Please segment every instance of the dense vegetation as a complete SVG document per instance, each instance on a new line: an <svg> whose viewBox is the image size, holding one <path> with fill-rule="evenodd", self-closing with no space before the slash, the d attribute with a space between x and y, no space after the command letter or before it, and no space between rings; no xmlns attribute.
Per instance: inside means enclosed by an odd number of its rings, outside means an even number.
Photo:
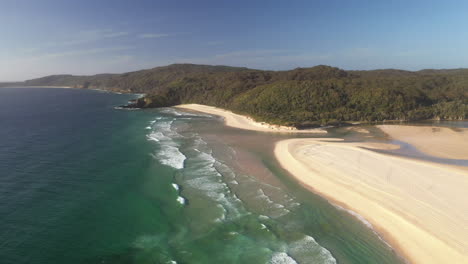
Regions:
<svg viewBox="0 0 468 264"><path fill-rule="evenodd" d="M27 81L23 84L30 86L61 85L83 88L107 89L111 91L145 93L145 97L135 103L140 107L156 107L169 106L184 103L198 103L226 108L236 112L249 115L258 120L301 127L359 121L367 121L441 119L466 119L468 115L468 69L442 70L426 70L415 72L396 70L347 71L327 66L318 66L310 68L300 68L288 71L264 71L233 67L184 64L177 64L169 66L122 74L105 74L90 76L57 75Z"/></svg>

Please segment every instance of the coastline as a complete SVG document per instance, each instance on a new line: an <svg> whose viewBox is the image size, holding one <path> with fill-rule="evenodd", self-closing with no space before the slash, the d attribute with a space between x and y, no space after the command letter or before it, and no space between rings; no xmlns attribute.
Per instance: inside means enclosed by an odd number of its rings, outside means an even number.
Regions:
<svg viewBox="0 0 468 264"><path fill-rule="evenodd" d="M220 116L224 118L225 125L236 128L255 131L265 132L288 133L327 133L327 131L321 128L308 129L300 130L292 127L273 125L267 123L254 121L252 118L237 114L230 111L215 107L197 104L184 104L182 105L178 105L173 107L184 109L196 111L214 115Z"/></svg>
<svg viewBox="0 0 468 264"><path fill-rule="evenodd" d="M364 217L393 248L412 263L464 263L468 261L468 231L464 226L466 216L462 215L468 208L468 204L462 202L464 190L468 189L468 174L464 171L427 162L416 161L373 152L362 148L364 145L318 141L313 139L289 139L280 141L275 146L275 155L281 166L291 173L293 177L310 190L324 196L340 206L353 211Z"/></svg>
<svg viewBox="0 0 468 264"><path fill-rule="evenodd" d="M283 140L276 143L274 153L281 166L292 174L292 176L308 189L328 199L351 214L360 216L371 224L372 229L401 256L413 263L461 263L468 262L468 230L464 229L466 216L459 212L468 212L468 204L463 204L464 190L468 189L468 172L454 167L373 152L368 149L398 149L398 145L383 143L343 143L341 139L317 138L311 139L300 138ZM238 128L266 132L301 132L287 129L267 127L248 118L222 109L201 105L181 105L177 107L220 116L224 118L225 125Z"/></svg>

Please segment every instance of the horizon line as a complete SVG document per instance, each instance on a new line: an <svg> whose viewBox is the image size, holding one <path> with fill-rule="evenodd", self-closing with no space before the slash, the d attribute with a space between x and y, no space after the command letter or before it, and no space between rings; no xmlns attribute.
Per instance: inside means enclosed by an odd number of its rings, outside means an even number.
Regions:
<svg viewBox="0 0 468 264"><path fill-rule="evenodd" d="M13 80L8 81L0 80L0 83L15 83L24 82L51 76L82 76L89 77L87 76L105 75L107 74L112 75L116 75L129 73L148 70L176 65L187 65L206 66L223 67L244 68L250 70L266 71L279 72L286 71L290 71L298 69L307 69L321 66L325 66L335 68L346 71L359 71L363 72L370 71L379 71L392 70L410 72L417 72L429 70L441 71L448 70L467 70L468 67L442 68L423 68L416 70L411 70L400 68L379 68L362 70L360 69L347 69L336 66L329 65L323 64L319 64L311 66L307 66L297 67L289 69L283 70L276 70L266 69L252 68L245 66L239 66L219 64L210 64L184 63L179 63L175 62L167 65L156 66L149 68L145 68L137 70L111 73L112 72L104 72L89 74L58 73L54 74L45 75L38 77L28 79L24 80Z"/></svg>

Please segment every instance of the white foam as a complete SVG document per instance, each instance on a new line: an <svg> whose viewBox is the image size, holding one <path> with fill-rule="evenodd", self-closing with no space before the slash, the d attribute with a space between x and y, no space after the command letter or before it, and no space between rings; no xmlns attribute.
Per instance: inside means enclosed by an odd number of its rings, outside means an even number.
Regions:
<svg viewBox="0 0 468 264"><path fill-rule="evenodd" d="M290 207L296 207L302 205L298 202L294 202L290 204Z"/></svg>
<svg viewBox="0 0 468 264"><path fill-rule="evenodd" d="M281 208L281 209L271 212L271 217L276 219L277 218L284 216L290 213L291 212L287 209Z"/></svg>
<svg viewBox="0 0 468 264"><path fill-rule="evenodd" d="M160 146L160 148L154 156L163 164L172 167L176 169L181 169L184 167L184 163L186 156L181 152L179 148L179 144L173 138L179 138L182 136L172 129L173 120L161 120L153 124L154 131L147 135L147 140L158 142Z"/></svg>
<svg viewBox="0 0 468 264"><path fill-rule="evenodd" d="M318 261L316 263L331 264L337 264L336 260L328 250L317 243L313 237L309 236L305 236L304 238L296 241L288 245L288 253L300 262L306 261L311 258Z"/></svg>
<svg viewBox="0 0 468 264"><path fill-rule="evenodd" d="M223 183L216 180L218 179L213 179L213 176L206 176L204 177L200 177L191 179L186 181L185 183L194 188L205 191L223 191L226 189L226 185Z"/></svg>
<svg viewBox="0 0 468 264"><path fill-rule="evenodd" d="M148 126L144 129L151 130L153 128L150 126Z"/></svg>
<svg viewBox="0 0 468 264"><path fill-rule="evenodd" d="M199 155L198 153L197 158L201 159L203 162L207 162L208 163L207 165L211 167L213 166L216 161L216 160L211 154L203 152L199 152Z"/></svg>
<svg viewBox="0 0 468 264"><path fill-rule="evenodd" d="M186 200L182 196L178 196L176 200L177 200L180 204L185 205Z"/></svg>
<svg viewBox="0 0 468 264"><path fill-rule="evenodd" d="M362 216L356 212L342 207L338 205L332 203L333 206L340 210L346 211L346 212L350 214L356 218L370 229L380 240L390 248L393 249L393 247L386 241L382 238L380 234L376 232L372 224L366 219Z"/></svg>
<svg viewBox="0 0 468 264"><path fill-rule="evenodd" d="M158 141L160 140L156 137L151 136L153 135L147 135L147 139L150 141L160 142Z"/></svg>
<svg viewBox="0 0 468 264"><path fill-rule="evenodd" d="M340 210L348 212L350 214L356 218L369 228L373 230L373 227L371 223L367 221L364 217L354 211L347 209L344 208L338 205L334 204L331 204L335 207Z"/></svg>
<svg viewBox="0 0 468 264"><path fill-rule="evenodd" d="M288 209L286 209L284 205L277 203L270 199L270 197L266 195L262 189L258 189L256 198L260 199L262 201L266 202L267 206L272 209L276 209L269 212L269 213L271 217L276 218L282 217L290 212Z"/></svg>
<svg viewBox="0 0 468 264"><path fill-rule="evenodd" d="M201 146L206 147L207 145L207 144L202 138L198 137L197 136L194 140L194 145L198 147Z"/></svg>
<svg viewBox="0 0 468 264"><path fill-rule="evenodd" d="M196 162L190 162L190 166L183 171L190 177L192 175L196 176L201 175L207 175L203 177L198 177L186 180L183 184L187 184L188 187L200 190L202 194L219 204L223 209L223 215L216 220L218 222L223 221L227 218L231 219L239 217L242 213L243 209L242 204L235 194L232 194L227 184L222 181L222 175L215 169L213 165L216 161L210 154L205 153L201 153L195 158Z"/></svg>
<svg viewBox="0 0 468 264"><path fill-rule="evenodd" d="M140 110L139 108L135 108L121 107L118 106L114 107L114 109L119 110L125 110L129 111Z"/></svg>
<svg viewBox="0 0 468 264"><path fill-rule="evenodd" d="M268 220L271 219L267 216L263 215L259 215L258 219L259 218L261 220Z"/></svg>
<svg viewBox="0 0 468 264"><path fill-rule="evenodd" d="M178 184L174 183L172 183L173 188L177 191L179 191L179 189L180 189Z"/></svg>
<svg viewBox="0 0 468 264"><path fill-rule="evenodd" d="M153 132L147 135L147 139L150 140L158 142L162 140L166 140L170 139L163 134L164 133L158 132Z"/></svg>
<svg viewBox="0 0 468 264"><path fill-rule="evenodd" d="M269 262L271 264L289 264L298 263L286 253L282 252L275 252Z"/></svg>
<svg viewBox="0 0 468 264"><path fill-rule="evenodd" d="M256 197L266 201L266 202L270 204L271 203L275 203L264 193L263 189L258 189L257 191L257 195Z"/></svg>
<svg viewBox="0 0 468 264"><path fill-rule="evenodd" d="M222 222L226 219L226 215L227 211L225 207L220 204L216 204L218 205L216 206L222 210L221 216L215 219L214 222L220 223Z"/></svg>
<svg viewBox="0 0 468 264"><path fill-rule="evenodd" d="M201 151L197 151L197 152L193 158L191 158L191 163L190 161L191 166L189 172L187 169L186 173L192 175L196 176L203 175L211 176L217 178L217 182L221 182L222 176L222 174L216 169L215 164L217 163L216 159L212 156L212 154Z"/></svg>
<svg viewBox="0 0 468 264"><path fill-rule="evenodd" d="M178 147L176 147L168 145L162 145L160 151L156 155L156 156L161 163L168 166L172 167L176 169L183 169L186 156L180 152Z"/></svg>

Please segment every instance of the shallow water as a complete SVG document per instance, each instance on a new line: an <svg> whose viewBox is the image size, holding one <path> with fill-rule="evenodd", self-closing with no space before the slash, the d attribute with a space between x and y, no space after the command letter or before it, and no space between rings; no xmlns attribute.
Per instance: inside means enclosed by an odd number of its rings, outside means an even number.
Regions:
<svg viewBox="0 0 468 264"><path fill-rule="evenodd" d="M0 183L0 257L4 263L402 263L401 259L370 229L367 223L302 188L280 168L272 155L273 141L285 137L238 130L224 127L220 119L212 116L171 109L136 111L117 110L113 107L123 103L132 96L71 89L0 89Z"/></svg>

